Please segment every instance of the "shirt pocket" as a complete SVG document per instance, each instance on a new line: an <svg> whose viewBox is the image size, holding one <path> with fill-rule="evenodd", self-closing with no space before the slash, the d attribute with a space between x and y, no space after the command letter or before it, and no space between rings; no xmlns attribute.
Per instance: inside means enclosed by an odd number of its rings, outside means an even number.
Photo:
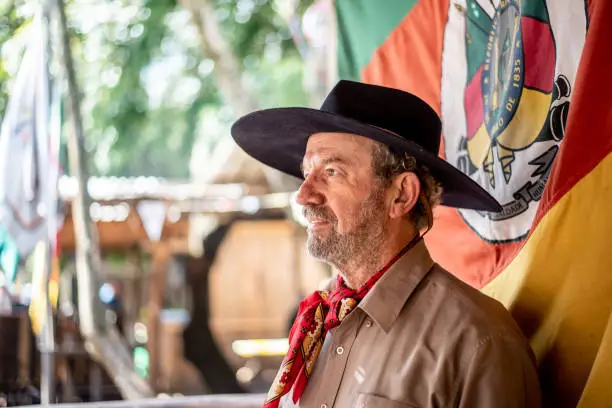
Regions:
<svg viewBox="0 0 612 408"><path fill-rule="evenodd" d="M420 408L419 406L402 402L396 401L386 398L370 394L361 393L358 396L352 408Z"/></svg>

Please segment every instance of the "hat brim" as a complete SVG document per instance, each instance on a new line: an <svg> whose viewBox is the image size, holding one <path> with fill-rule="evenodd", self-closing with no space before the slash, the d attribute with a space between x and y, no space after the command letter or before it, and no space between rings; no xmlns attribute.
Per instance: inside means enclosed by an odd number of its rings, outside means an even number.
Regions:
<svg viewBox="0 0 612 408"><path fill-rule="evenodd" d="M393 151L400 154L406 152L415 158L417 162L426 167L443 188L441 204L446 206L492 212L499 212L502 208L494 198L472 179L441 158L425 150L421 146L395 134L350 118L319 110L304 108L276 108L253 112L239 119L232 127L231 133L237 144L252 157L267 165L287 174L303 179L301 165L306 149L308 139L312 134L325 132L334 133L348 133L363 136L385 144Z"/></svg>

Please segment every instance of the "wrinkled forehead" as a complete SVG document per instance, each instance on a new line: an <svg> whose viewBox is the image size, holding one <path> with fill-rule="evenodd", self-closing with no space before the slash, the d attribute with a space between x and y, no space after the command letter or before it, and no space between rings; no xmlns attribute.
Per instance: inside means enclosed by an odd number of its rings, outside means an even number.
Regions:
<svg viewBox="0 0 612 408"><path fill-rule="evenodd" d="M306 151L303 160L303 164L318 159L324 159L330 156L338 157L350 163L366 165L371 162L372 149L375 142L368 138L354 134L344 133L315 133L309 137L307 144Z"/></svg>

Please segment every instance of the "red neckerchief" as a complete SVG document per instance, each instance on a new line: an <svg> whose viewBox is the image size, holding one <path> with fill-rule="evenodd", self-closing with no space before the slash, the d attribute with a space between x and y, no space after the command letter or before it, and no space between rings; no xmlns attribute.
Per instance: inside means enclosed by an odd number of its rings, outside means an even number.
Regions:
<svg viewBox="0 0 612 408"><path fill-rule="evenodd" d="M304 299L300 304L298 314L289 334L289 350L283 361L264 403L263 408L277 408L281 397L289 392L293 386L293 402L297 403L306 386L322 347L326 333L331 329L339 325L349 313L353 310L385 272L407 252L414 247L421 237L417 234L398 254L360 288L356 290L348 288L341 276L338 276L337 285L334 290L317 291Z"/></svg>

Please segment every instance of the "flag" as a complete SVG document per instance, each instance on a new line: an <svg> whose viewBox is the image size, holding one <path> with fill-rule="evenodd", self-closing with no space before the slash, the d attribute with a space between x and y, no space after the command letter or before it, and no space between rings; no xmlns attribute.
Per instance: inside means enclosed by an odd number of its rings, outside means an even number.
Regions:
<svg viewBox="0 0 612 408"><path fill-rule="evenodd" d="M597 406L612 399L608 385L612 380L612 322L609 317L612 306L612 253L608 250L606 232L612 228L612 214L607 210L612 199L612 163L609 154L612 150L612 107L606 97L612 89L607 73L611 62L612 36L606 24L612 17L612 3L601 0L457 0L387 0L384 7L368 0L335 0L338 30L338 68L340 77L389 86L415 93L435 108L443 120L443 142L439 154L480 184L502 204L504 210L497 215L439 207L436 211L434 227L425 238L435 260L462 279L503 302L512 312L536 351L546 405L562 407Z"/></svg>
<svg viewBox="0 0 612 408"><path fill-rule="evenodd" d="M51 134L49 124L50 117L49 76L46 57L47 37L40 18L36 18L30 25L31 36L15 81L0 132L0 225L13 240L21 257L27 256L41 239L53 239L58 228L48 228L50 217L55 220L58 172L56 135Z"/></svg>
<svg viewBox="0 0 612 408"><path fill-rule="evenodd" d="M51 305L56 304L59 278L59 264L57 238L59 224L57 183L59 174L58 154L59 150L60 115L59 92L55 92L53 109L50 102L50 78L48 70L48 36L42 15L38 15L30 25L30 38L14 85L0 132L0 227L6 234L0 259L11 266L9 254L24 259L38 246L34 264L32 300L29 309L35 334L41 334L47 317L47 299Z"/></svg>

